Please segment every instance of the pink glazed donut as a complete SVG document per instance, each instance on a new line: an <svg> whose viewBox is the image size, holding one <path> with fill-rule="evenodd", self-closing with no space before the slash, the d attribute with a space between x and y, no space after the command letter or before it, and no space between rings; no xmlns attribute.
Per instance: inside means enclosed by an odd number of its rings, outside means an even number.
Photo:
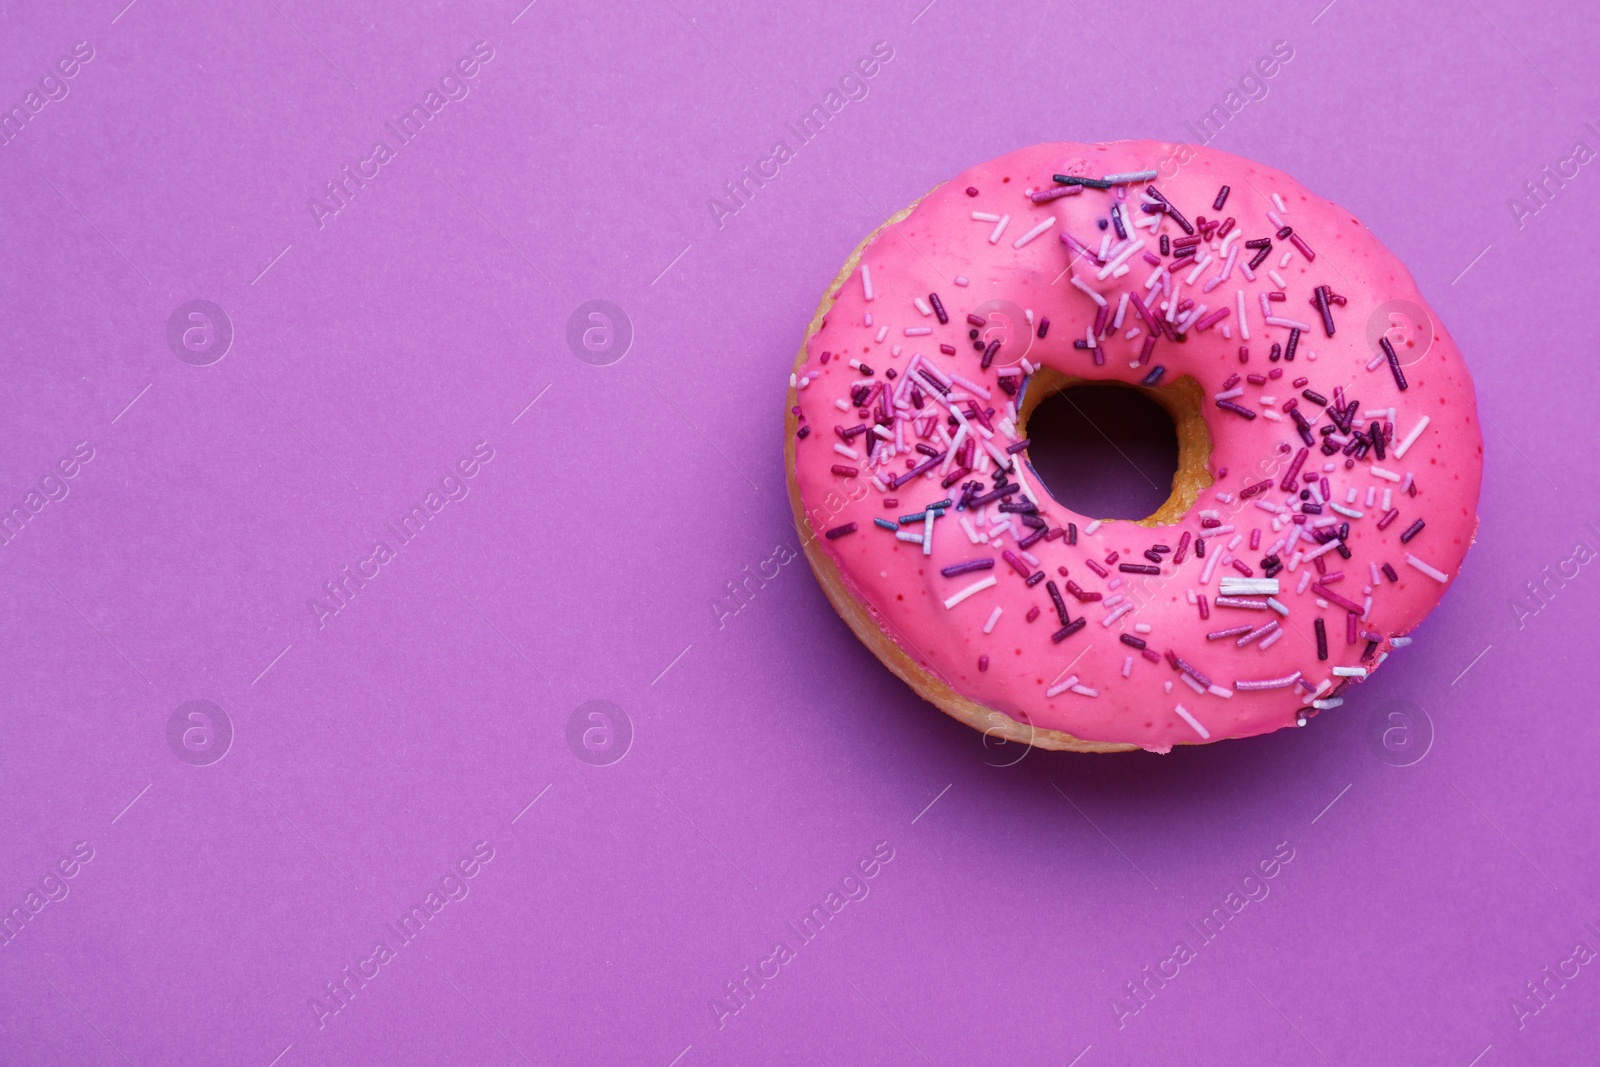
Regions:
<svg viewBox="0 0 1600 1067"><path fill-rule="evenodd" d="M1476 530L1483 450L1471 381L1460 354L1401 263L1353 216L1274 169L1205 147L1131 141L1033 146L970 169L887 221L855 250L817 308L789 382L786 454L791 500L810 564L838 613L888 667L948 714L992 735L1051 749L1157 751L1303 725L1402 646L1456 576ZM1102 520L1075 513L1051 497L1028 461L1027 418L1043 397L1085 380L1139 388L1172 414L1180 448L1171 498L1146 520Z"/></svg>

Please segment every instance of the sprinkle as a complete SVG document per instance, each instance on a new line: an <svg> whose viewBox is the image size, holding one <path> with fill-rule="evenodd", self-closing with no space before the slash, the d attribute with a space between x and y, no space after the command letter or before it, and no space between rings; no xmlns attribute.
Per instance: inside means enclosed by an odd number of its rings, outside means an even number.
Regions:
<svg viewBox="0 0 1600 1067"><path fill-rule="evenodd" d="M1374 466L1368 469L1373 476L1394 482L1399 482L1402 475Z"/></svg>
<svg viewBox="0 0 1600 1067"><path fill-rule="evenodd" d="M1019 249L1047 231L1055 224L1056 220L1054 216L1050 216L1035 226L1013 242L1013 249Z"/></svg>
<svg viewBox="0 0 1600 1067"><path fill-rule="evenodd" d="M1449 576L1423 561L1414 555L1407 553L1406 562L1411 566L1438 582L1444 583L1449 581Z"/></svg>
<svg viewBox="0 0 1600 1067"><path fill-rule="evenodd" d="M1104 180L1085 177L1056 174L1052 178L1058 183L1068 185L1077 185L1099 189L1110 188L1111 182Z"/></svg>
<svg viewBox="0 0 1600 1067"><path fill-rule="evenodd" d="M1241 416L1249 420L1254 420L1257 413L1249 409L1237 404L1230 400L1218 400L1215 405L1221 409L1226 410Z"/></svg>
<svg viewBox="0 0 1600 1067"><path fill-rule="evenodd" d="M1175 706L1176 713L1204 740L1208 740L1211 736L1208 730L1188 711L1181 704Z"/></svg>
<svg viewBox="0 0 1600 1067"><path fill-rule="evenodd" d="M1303 676L1299 670L1283 678L1260 680L1241 680L1235 681L1234 686L1235 691L1250 692L1287 688L1293 686Z"/></svg>
<svg viewBox="0 0 1600 1067"><path fill-rule="evenodd" d="M1359 667L1345 667L1337 666L1332 668L1332 674L1337 677L1344 677L1360 679L1365 679L1368 675L1367 669Z"/></svg>
<svg viewBox="0 0 1600 1067"><path fill-rule="evenodd" d="M841 443L835 442L833 446L834 451L850 459L860 459L860 453L855 449Z"/></svg>
<svg viewBox="0 0 1600 1067"><path fill-rule="evenodd" d="M1223 607L1243 609L1267 610L1269 606L1264 600L1244 599L1226 595L1217 595L1212 602L1218 607Z"/></svg>
<svg viewBox="0 0 1600 1067"><path fill-rule="evenodd" d="M1230 187L1227 185L1222 185L1213 203L1213 210L1218 211L1222 210L1230 192Z"/></svg>
<svg viewBox="0 0 1600 1067"><path fill-rule="evenodd" d="M997 605L982 628L983 633L987 634L991 633L1002 614L1003 609Z"/></svg>
<svg viewBox="0 0 1600 1067"><path fill-rule="evenodd" d="M1010 215L1001 215L989 237L989 241L992 245L998 243L1003 232L1008 224L1010 219Z"/></svg>
<svg viewBox="0 0 1600 1067"><path fill-rule="evenodd" d="M1226 595L1277 595L1280 591L1279 579L1265 579L1222 577L1220 584L1222 593Z"/></svg>
<svg viewBox="0 0 1600 1067"><path fill-rule="evenodd" d="M873 520L875 525L892 532L898 532L898 525L894 522L880 517Z"/></svg>
<svg viewBox="0 0 1600 1067"><path fill-rule="evenodd" d="M992 569L995 561L991 558L982 558L951 565L942 569L941 574L945 577L954 577L971 571Z"/></svg>
<svg viewBox="0 0 1600 1067"><path fill-rule="evenodd" d="M1050 201L1064 196L1075 195L1083 192L1083 186L1075 184L1071 185L1063 185L1029 194L1030 200L1036 204Z"/></svg>
<svg viewBox="0 0 1600 1067"><path fill-rule="evenodd" d="M866 301L872 301L875 297L871 276L870 268L868 264L864 262L861 265L861 274L863 289L863 296Z"/></svg>
<svg viewBox="0 0 1600 1067"><path fill-rule="evenodd" d="M998 580L991 576L980 580L944 600L944 605L948 610L959 604L966 599L982 591L995 586Z"/></svg>
<svg viewBox="0 0 1600 1067"><path fill-rule="evenodd" d="M1152 180L1157 177L1157 170L1143 170L1139 171L1105 176L1103 181L1109 184L1127 184Z"/></svg>
<svg viewBox="0 0 1600 1067"><path fill-rule="evenodd" d="M1160 575L1161 571L1160 567L1156 565L1149 565L1126 563L1120 563L1119 570L1124 573L1148 575Z"/></svg>
<svg viewBox="0 0 1600 1067"><path fill-rule="evenodd" d="M976 211L972 211L971 218L975 221L980 221L988 223L998 222L1002 216L998 214Z"/></svg>
<svg viewBox="0 0 1600 1067"><path fill-rule="evenodd" d="M1425 524L1424 520L1418 519L1400 535L1400 540L1402 544L1408 543L1424 528Z"/></svg>
<svg viewBox="0 0 1600 1067"><path fill-rule="evenodd" d="M929 293L929 301L938 319L941 324L948 324L949 320L948 314L942 303L940 298L937 293ZM947 354L954 354L954 348Z"/></svg>
<svg viewBox="0 0 1600 1067"><path fill-rule="evenodd" d="M902 530L896 533L896 538L901 541L921 545L924 539L922 534Z"/></svg>
<svg viewBox="0 0 1600 1067"><path fill-rule="evenodd" d="M1080 684L1076 684L1069 688L1072 692L1089 697L1098 697L1098 692L1091 688Z"/></svg>
<svg viewBox="0 0 1600 1067"><path fill-rule="evenodd" d="M1397 354L1386 336L1380 335L1379 342L1396 383L1397 389L1404 391L1409 387L1403 371L1399 363Z"/></svg>
<svg viewBox="0 0 1600 1067"><path fill-rule="evenodd" d="M1092 535L1098 531L1102 524L1102 520L1093 520L1085 526L1083 531L1085 535Z"/></svg>
<svg viewBox="0 0 1600 1067"><path fill-rule="evenodd" d="M825 537L830 540L834 540L857 531L857 526L855 522L850 522L826 531Z"/></svg>
<svg viewBox="0 0 1600 1067"><path fill-rule="evenodd" d="M1047 697L1053 697L1067 691L1077 684L1077 675L1071 675L1066 679L1059 683L1047 689L1046 694Z"/></svg>
<svg viewBox="0 0 1600 1067"><path fill-rule="evenodd" d="M1080 616L1080 617L1062 628L1050 637L1053 642L1058 643L1084 627L1087 623L1087 617Z"/></svg>
<svg viewBox="0 0 1600 1067"><path fill-rule="evenodd" d="M933 332L931 327L906 327L903 332L905 336L926 336Z"/></svg>
<svg viewBox="0 0 1600 1067"><path fill-rule="evenodd" d="M1107 305L1105 298L1091 288L1075 275L1071 279L1071 284L1083 291L1100 307L1106 307Z"/></svg>
<svg viewBox="0 0 1600 1067"><path fill-rule="evenodd" d="M1430 420L1429 416L1424 415L1407 435L1393 450L1393 454L1396 459L1402 458L1405 454L1417 440L1429 424Z"/></svg>

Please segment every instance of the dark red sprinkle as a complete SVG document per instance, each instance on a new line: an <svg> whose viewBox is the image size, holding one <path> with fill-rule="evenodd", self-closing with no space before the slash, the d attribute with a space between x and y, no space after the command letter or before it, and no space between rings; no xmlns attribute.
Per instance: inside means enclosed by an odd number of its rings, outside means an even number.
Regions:
<svg viewBox="0 0 1600 1067"><path fill-rule="evenodd" d="M851 533L856 532L857 526L855 522L850 522L826 531L825 535L827 539L832 540L842 537Z"/></svg>
<svg viewBox="0 0 1600 1067"><path fill-rule="evenodd" d="M979 194L979 190L975 187L970 186L965 189L967 195L970 197L975 197Z"/></svg>
<svg viewBox="0 0 1600 1067"><path fill-rule="evenodd" d="M1386 577L1393 583L1397 583L1399 580L1398 576L1392 565L1386 562L1380 568Z"/></svg>
<svg viewBox="0 0 1600 1067"><path fill-rule="evenodd" d="M1049 329L1050 321L1048 317L1044 317L1039 320L1036 331L1036 336L1041 339L1045 337Z"/></svg>
<svg viewBox="0 0 1600 1067"><path fill-rule="evenodd" d="M1118 636L1120 641L1136 649L1143 650L1148 646L1146 641L1131 634L1124 633Z"/></svg>
<svg viewBox="0 0 1600 1067"><path fill-rule="evenodd" d="M1222 185L1213 203L1213 210L1220 211L1222 210L1230 192L1230 187L1227 185Z"/></svg>
<svg viewBox="0 0 1600 1067"><path fill-rule="evenodd" d="M977 327L982 327L986 325L986 319L970 313L966 316L966 321L971 325Z"/></svg>
<svg viewBox="0 0 1600 1067"><path fill-rule="evenodd" d="M1314 627L1316 639L1317 654L1319 661L1326 661L1328 657L1328 645L1325 622L1319 617L1314 620Z"/></svg>
<svg viewBox="0 0 1600 1067"><path fill-rule="evenodd" d="M1400 540L1402 544L1407 543L1420 533L1426 524L1423 520L1418 519L1400 535Z"/></svg>
<svg viewBox="0 0 1600 1067"><path fill-rule="evenodd" d="M1152 565L1125 563L1119 564L1119 570L1124 573L1151 575L1159 575L1162 569L1157 565Z"/></svg>
<svg viewBox="0 0 1600 1067"><path fill-rule="evenodd" d="M978 664L978 670L981 672L986 672L989 664L989 658L986 654L979 657Z"/></svg>
<svg viewBox="0 0 1600 1067"><path fill-rule="evenodd" d="M1033 605L1025 616L1026 621L1030 623L1036 620L1041 613L1041 609L1036 605Z"/></svg>
<svg viewBox="0 0 1600 1067"><path fill-rule="evenodd" d="M942 324L948 324L949 318L940 298L937 293L930 293L929 298L938 320Z"/></svg>
<svg viewBox="0 0 1600 1067"><path fill-rule="evenodd" d="M1087 624L1087 617L1080 617L1068 624L1052 635L1052 641L1058 643L1080 630Z"/></svg>

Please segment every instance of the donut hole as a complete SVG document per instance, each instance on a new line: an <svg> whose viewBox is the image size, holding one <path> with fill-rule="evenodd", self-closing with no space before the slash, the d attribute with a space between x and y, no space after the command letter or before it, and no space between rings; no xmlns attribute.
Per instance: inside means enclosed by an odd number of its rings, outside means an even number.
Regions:
<svg viewBox="0 0 1600 1067"><path fill-rule="evenodd" d="M1110 382L1085 381L1042 368L1030 383L1023 407L1023 433L1030 441L1027 460L1053 500L1083 516L1158 524L1174 522L1192 506L1199 490L1211 480L1206 468L1211 445L1200 410L1200 387L1189 377L1159 389Z"/></svg>

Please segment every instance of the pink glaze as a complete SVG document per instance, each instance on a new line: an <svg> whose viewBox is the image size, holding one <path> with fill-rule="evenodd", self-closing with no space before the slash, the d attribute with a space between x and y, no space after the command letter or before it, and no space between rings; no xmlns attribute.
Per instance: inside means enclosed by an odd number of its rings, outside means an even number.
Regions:
<svg viewBox="0 0 1600 1067"><path fill-rule="evenodd" d="M1276 170L1205 147L1131 142L1037 145L972 168L936 189L871 243L807 348L789 395L803 418L794 474L814 532L851 589L910 656L961 694L1021 721L1094 741L1132 743L1150 750L1274 731L1336 704L1352 668L1374 669L1429 612L1458 572L1475 530L1483 453L1472 384L1459 352L1432 312L1432 336L1402 316L1388 329L1408 386L1404 391L1368 327L1380 305L1399 300L1426 307L1408 271L1357 219ZM995 452L1015 442L1014 409L997 373L1017 369L1025 346L1027 362L1079 377L1137 383L1164 366L1163 385L1190 375L1204 388L1214 482L1176 525L1151 528L1077 515L1050 497L1029 465L1021 470L1022 491L1003 499L1035 501L1052 534L1028 546L1037 566L1020 555L1022 527L975 544L1006 516L996 502L936 516L931 554L873 523L917 512L933 501L993 491L996 461L979 445L972 474L941 489L955 458L886 491L890 479L929 459L915 444L946 452L949 413L915 366L982 386ZM1164 335L1136 368L1151 332L1130 300L1119 329L1111 327L1123 292L1136 292L1156 318L1164 316L1162 286L1146 288L1161 236L1187 236L1174 217L1140 210L1151 185L1192 225L1234 218L1236 260L1226 282L1203 291L1228 262L1214 229L1196 258L1213 257L1190 285L1195 258L1177 269L1178 299L1207 305L1179 344ZM1359 400L1353 429L1379 422L1386 458L1309 450L1291 492L1279 487L1304 442L1284 405L1294 397L1319 447L1331 415L1291 384L1302 376L1321 397ZM1222 579L1243 579L1234 556L1260 580L1267 551L1290 534L1294 510L1302 487L1322 492L1342 508L1309 515L1294 547L1279 550L1277 602L1289 611L1221 606ZM967 315L996 299L1030 310L1035 327L1013 331L986 370L968 335ZM1124 242L1097 226L1115 203L1127 223L1157 219L1158 229L1127 227L1145 246L1126 258L1127 274L1102 278L1096 256L1107 233L1113 262ZM836 431L882 419L876 391L865 416L851 401L851 387L884 383L898 400L870 457L867 430L844 442ZM1056 173L1097 178L1150 170L1159 176L1033 203L1028 193L1059 189ZM1329 548L1319 558L1332 582L1322 588L1307 531L1324 518L1349 523L1348 558ZM1264 323L1260 294L1282 289L1271 315L1304 323L1294 362L1269 362L1270 346L1288 344L1291 328ZM1150 565L1145 550L1203 536L1208 555L1164 553L1157 577L1120 572L1120 564ZM1044 580L1032 586L1002 552L1058 585L1076 631L1053 642L1062 625ZM1075 276L1109 303L1096 354L1072 345L1095 327L1098 304L1071 280ZM1324 284L1346 303L1330 306L1336 333L1328 338L1314 294ZM1270 237L1273 247L1249 281L1240 268L1256 253L1243 242ZM1215 405L1233 375L1244 392L1225 401L1257 414L1254 420ZM986 557L994 567L945 578L940 569ZM1297 674L1306 683L1253 691L1248 684ZM1376 636L1347 643L1350 604L1363 609L1354 629ZM1239 647L1246 633L1209 640L1207 634L1246 626L1264 631ZM950 323L918 308L936 292ZM995 581L947 609L945 600L988 578ZM1329 659L1319 661L1314 626L1322 618ZM1068 580L1104 599L1083 602L1067 590ZM974 212L1010 217L995 241L996 222L973 219ZM951 399L966 415L968 390L955 382ZM1395 452L1425 416L1429 422L1399 458ZM1078 528L1075 546L1054 534L1071 522ZM929 524L920 518L897 529L921 535ZM1144 639L1155 661L1119 638ZM920 383L923 408L911 406L910 383ZM1294 231L1280 240L1270 210ZM1404 545L1400 537L1420 518L1426 525ZM1221 211L1212 208L1222 185L1232 189ZM1207 512L1234 532L1204 528ZM1271 485L1244 499L1240 491L1269 479ZM1249 338L1240 336L1240 289ZM1246 377L1284 372L1258 386ZM1047 696L1074 675L1078 686ZM1048 317L1046 338L1032 335Z"/></svg>

